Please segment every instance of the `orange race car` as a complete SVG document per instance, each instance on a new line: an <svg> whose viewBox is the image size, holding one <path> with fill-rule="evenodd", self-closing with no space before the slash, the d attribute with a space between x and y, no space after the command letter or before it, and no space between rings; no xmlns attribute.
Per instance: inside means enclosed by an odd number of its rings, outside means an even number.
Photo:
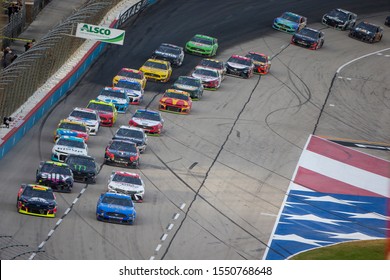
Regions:
<svg viewBox="0 0 390 280"><path fill-rule="evenodd" d="M191 110L192 106L192 101L189 93L185 91L173 89L170 89L166 90L159 102L159 110L164 111L172 112L180 114L189 114Z"/></svg>
<svg viewBox="0 0 390 280"><path fill-rule="evenodd" d="M251 58L254 64L254 73L261 74L267 74L269 71L271 67L271 64L270 57L264 54L256 52L248 52L248 53L246 56L246 57Z"/></svg>

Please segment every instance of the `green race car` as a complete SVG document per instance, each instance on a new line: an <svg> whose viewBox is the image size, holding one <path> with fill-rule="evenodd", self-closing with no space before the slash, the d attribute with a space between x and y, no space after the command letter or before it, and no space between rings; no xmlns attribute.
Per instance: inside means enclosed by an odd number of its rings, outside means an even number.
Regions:
<svg viewBox="0 0 390 280"><path fill-rule="evenodd" d="M191 40L186 43L185 47L185 51L189 53L205 56L211 57L216 55L218 47L218 40L215 38L208 36L204 35L196 34Z"/></svg>

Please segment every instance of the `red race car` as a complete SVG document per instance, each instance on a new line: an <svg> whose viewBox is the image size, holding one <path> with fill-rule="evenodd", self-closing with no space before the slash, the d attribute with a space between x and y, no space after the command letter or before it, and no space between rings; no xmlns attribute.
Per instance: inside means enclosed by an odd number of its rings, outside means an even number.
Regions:
<svg viewBox="0 0 390 280"><path fill-rule="evenodd" d="M173 89L167 89L161 98L159 102L159 110L164 111L172 112L180 114L189 114L191 110L192 106L192 101L189 93L185 91Z"/></svg>
<svg viewBox="0 0 390 280"><path fill-rule="evenodd" d="M254 66L254 73L263 74L267 74L269 71L271 67L271 64L270 57L264 54L256 52L247 52L249 53L245 56L252 59Z"/></svg>

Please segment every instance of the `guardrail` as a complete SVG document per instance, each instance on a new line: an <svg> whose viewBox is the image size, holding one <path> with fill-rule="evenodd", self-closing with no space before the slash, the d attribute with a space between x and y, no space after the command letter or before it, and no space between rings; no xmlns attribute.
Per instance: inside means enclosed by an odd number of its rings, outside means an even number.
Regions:
<svg viewBox="0 0 390 280"><path fill-rule="evenodd" d="M118 0L113 1L107 0L94 0L87 3L85 7L81 9L55 28L48 34L35 46L19 57L8 67L0 74L0 117L10 115L20 106L52 75L57 71L84 41L84 39L69 36L73 25L81 22L93 24L100 22L112 6L108 6L108 2L121 2ZM69 74L58 83L34 108L28 115L18 122L4 138L0 140L0 160L13 147L56 102L72 88L104 50L106 43L96 42L92 48ZM120 15L121 23L119 19L112 23L111 27L119 27L128 19L155 1L145 0L141 0L126 11Z"/></svg>

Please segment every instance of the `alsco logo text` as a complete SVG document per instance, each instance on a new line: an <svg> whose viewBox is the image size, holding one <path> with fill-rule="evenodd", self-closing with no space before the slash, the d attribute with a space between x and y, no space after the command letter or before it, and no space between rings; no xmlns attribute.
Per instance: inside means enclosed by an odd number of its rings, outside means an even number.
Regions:
<svg viewBox="0 0 390 280"><path fill-rule="evenodd" d="M111 35L111 30L109 29L103 28L96 26L90 26L86 24L84 24L80 31L84 31L90 33L100 34L108 36Z"/></svg>

